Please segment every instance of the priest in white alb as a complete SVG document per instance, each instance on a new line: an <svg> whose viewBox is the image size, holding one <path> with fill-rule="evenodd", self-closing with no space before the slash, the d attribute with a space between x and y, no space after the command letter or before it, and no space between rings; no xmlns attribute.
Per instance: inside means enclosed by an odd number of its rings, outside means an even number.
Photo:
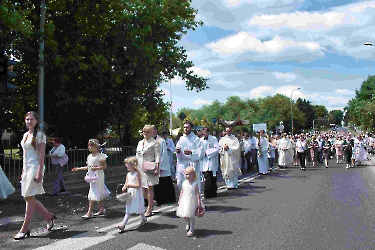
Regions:
<svg viewBox="0 0 375 250"><path fill-rule="evenodd" d="M232 128L228 127L226 129L226 135L220 139L219 143L220 149L220 161L222 174L228 189L238 188L238 177L241 173L239 162L240 162L240 145L238 140L232 133Z"/></svg>
<svg viewBox="0 0 375 250"><path fill-rule="evenodd" d="M279 157L278 162L280 167L283 167L287 168L289 164L291 164L293 161L293 150L292 145L290 141L287 137L287 135L285 132L280 140L278 145L278 149Z"/></svg>
<svg viewBox="0 0 375 250"><path fill-rule="evenodd" d="M192 131L193 125L190 121L184 122L184 134L180 138L176 146L177 167L176 171L177 183L181 191L182 183L186 180L185 175L185 169L189 166L195 167L195 172L197 176L198 184L199 191L201 191L201 181L200 183L201 176L201 172L199 164L199 160L203 157L203 150L201 141L199 137L195 135Z"/></svg>
<svg viewBox="0 0 375 250"><path fill-rule="evenodd" d="M259 132L259 137L256 142L258 154L258 159L259 173L262 174L267 174L269 169L268 151L269 147L268 141L265 137L265 132L262 128Z"/></svg>

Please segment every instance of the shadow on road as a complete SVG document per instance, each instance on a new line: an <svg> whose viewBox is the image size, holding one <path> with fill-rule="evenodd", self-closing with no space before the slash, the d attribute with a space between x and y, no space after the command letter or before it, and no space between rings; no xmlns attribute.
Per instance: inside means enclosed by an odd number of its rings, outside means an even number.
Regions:
<svg viewBox="0 0 375 250"><path fill-rule="evenodd" d="M137 231L142 232L149 232L161 230L174 229L178 227L179 226L168 224L159 224L151 222L148 222L148 223L141 227L137 229Z"/></svg>
<svg viewBox="0 0 375 250"><path fill-rule="evenodd" d="M220 235L232 234L232 231L217 230L207 229L196 229L194 230L195 234L195 237L198 238L206 238L211 236Z"/></svg>
<svg viewBox="0 0 375 250"><path fill-rule="evenodd" d="M205 210L207 212L213 211L221 213L235 212L243 210L248 210L250 209L246 209L232 206L224 206L210 205L206 205Z"/></svg>

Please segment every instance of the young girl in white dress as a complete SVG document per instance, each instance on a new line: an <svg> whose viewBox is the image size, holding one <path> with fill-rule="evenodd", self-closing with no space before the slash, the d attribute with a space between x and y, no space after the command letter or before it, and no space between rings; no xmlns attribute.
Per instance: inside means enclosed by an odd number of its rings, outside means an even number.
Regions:
<svg viewBox="0 0 375 250"><path fill-rule="evenodd" d="M86 176L96 178L89 181L90 187L88 195L89 205L88 212L81 218L88 219L94 216L101 216L105 215L106 211L103 204L103 200L110 195L110 192L106 186L104 182L104 172L103 170L107 168L106 159L108 157L105 153L100 153L100 145L98 139L90 139L88 143L88 148L91 153L87 158L87 166L72 169L73 173L79 170L86 170L87 172ZM97 213L93 214L93 209L95 201L99 202L100 209Z"/></svg>
<svg viewBox="0 0 375 250"><path fill-rule="evenodd" d="M186 179L183 183L179 198L179 205L176 213L178 217L184 218L187 224L186 227L187 232L187 236L189 237L194 235L194 225L195 219L194 219L197 207L201 207L201 197L198 188L198 182L196 176L195 169L190 166L185 169L185 175Z"/></svg>
<svg viewBox="0 0 375 250"><path fill-rule="evenodd" d="M129 172L126 176L125 184L122 189L122 193L126 191L130 193L132 198L131 201L127 202L126 207L125 216L122 223L116 227L120 230L120 233L124 231L131 214L139 214L142 219L140 223L140 226L144 225L148 220L144 214L145 210L144 203L144 199L142 187L142 177L140 172L138 168L138 161L136 157L127 157L124 161L127 168Z"/></svg>

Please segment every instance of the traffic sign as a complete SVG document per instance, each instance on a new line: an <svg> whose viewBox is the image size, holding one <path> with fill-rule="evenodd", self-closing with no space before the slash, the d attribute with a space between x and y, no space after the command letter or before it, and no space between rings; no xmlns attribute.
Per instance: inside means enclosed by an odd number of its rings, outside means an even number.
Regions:
<svg viewBox="0 0 375 250"><path fill-rule="evenodd" d="M186 116L182 111L178 116L180 119L181 120L183 121L186 117Z"/></svg>

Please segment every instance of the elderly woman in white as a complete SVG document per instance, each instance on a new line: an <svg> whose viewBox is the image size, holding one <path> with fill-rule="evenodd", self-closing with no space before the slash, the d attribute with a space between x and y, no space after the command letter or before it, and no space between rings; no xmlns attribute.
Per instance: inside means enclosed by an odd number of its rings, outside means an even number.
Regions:
<svg viewBox="0 0 375 250"><path fill-rule="evenodd" d="M152 215L152 210L155 202L154 199L154 190L153 186L159 184L159 175L160 151L160 145L153 137L153 125L145 125L142 130L144 139L139 141L136 152L136 156L138 160L138 164L140 167L140 171L142 175L142 186L145 192L145 197L147 197L148 205L145 215L147 217ZM144 170L144 163L148 163L151 162L155 163L155 169Z"/></svg>

